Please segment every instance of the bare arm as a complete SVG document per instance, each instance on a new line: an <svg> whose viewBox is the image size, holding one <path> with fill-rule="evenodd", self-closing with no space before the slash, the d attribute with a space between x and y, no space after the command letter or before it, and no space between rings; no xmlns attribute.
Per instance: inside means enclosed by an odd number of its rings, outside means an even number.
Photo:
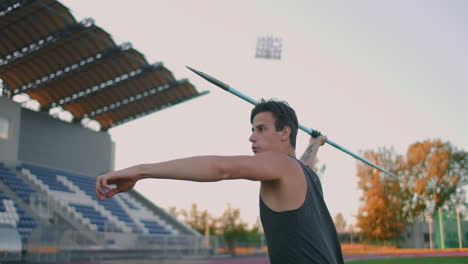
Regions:
<svg viewBox="0 0 468 264"><path fill-rule="evenodd" d="M320 136L316 138L311 137L309 144L309 145L304 152L300 160L301 161L305 164L309 166L310 168L314 168L314 167L316 160L317 153L320 146L324 144L328 137L320 135L322 136Z"/></svg>
<svg viewBox="0 0 468 264"><path fill-rule="evenodd" d="M277 180L284 175L288 175L288 170L294 170L293 160L283 154L269 152L260 154L253 156L202 156L168 161L159 163L145 164L137 165L123 170L112 172L99 176L96 181L96 193L99 199L109 198L120 192L124 192L132 189L138 180L148 178L165 179L182 180L202 182L210 182L228 179L245 179L257 181L262 181ZM109 184L116 184L114 188L110 187ZM107 194L102 188L108 189Z"/></svg>

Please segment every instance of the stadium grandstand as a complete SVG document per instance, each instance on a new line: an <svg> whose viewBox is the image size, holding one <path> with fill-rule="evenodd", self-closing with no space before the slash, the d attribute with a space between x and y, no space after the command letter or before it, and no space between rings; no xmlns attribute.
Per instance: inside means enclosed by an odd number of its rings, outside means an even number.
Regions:
<svg viewBox="0 0 468 264"><path fill-rule="evenodd" d="M203 95L208 92L200 92L187 80L176 80L171 72L159 62L149 64L143 55L128 43L117 45L109 34L95 24L91 18L77 21L66 6L55 0L6 0L0 2L0 261L70 261L87 259L136 258L163 258L172 256L206 254L208 250L202 237L194 230L182 223L135 191L129 192L100 203L95 196L95 176L114 169L114 154L115 144L108 133L109 129L138 118Z"/></svg>

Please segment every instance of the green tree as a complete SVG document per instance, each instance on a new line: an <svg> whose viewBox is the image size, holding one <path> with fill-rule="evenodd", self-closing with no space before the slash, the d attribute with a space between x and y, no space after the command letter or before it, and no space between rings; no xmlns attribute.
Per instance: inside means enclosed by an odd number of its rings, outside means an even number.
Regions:
<svg viewBox="0 0 468 264"><path fill-rule="evenodd" d="M250 232L249 232L247 224L241 220L240 215L240 209L236 208L232 208L228 202L226 209L218 220L219 227L219 231L220 235L222 235L226 242L228 246L229 251L233 254L235 253L235 242L243 240L248 236Z"/></svg>
<svg viewBox="0 0 468 264"><path fill-rule="evenodd" d="M172 206L168 208L169 212L183 222L190 226L195 230L204 235L207 225L208 226L210 234L215 234L217 230L217 219L211 216L211 215L206 209L204 210L199 209L197 204L193 203L189 211L184 209L177 210L176 207Z"/></svg>

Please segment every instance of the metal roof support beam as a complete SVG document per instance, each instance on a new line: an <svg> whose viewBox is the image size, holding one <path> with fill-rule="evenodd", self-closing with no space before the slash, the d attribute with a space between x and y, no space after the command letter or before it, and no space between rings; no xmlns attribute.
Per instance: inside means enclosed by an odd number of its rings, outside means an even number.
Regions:
<svg viewBox="0 0 468 264"><path fill-rule="evenodd" d="M16 1L9 1L6 3L1 3L0 6L1 6L0 13L0 17L3 16L5 16L10 13L20 8L29 3L35 1L33 0L18 0Z"/></svg>
<svg viewBox="0 0 468 264"><path fill-rule="evenodd" d="M147 65L123 74L114 78L95 85L87 88L69 96L60 99L52 103L48 106L45 107L49 108L53 107L62 106L74 102L81 99L92 95L102 91L106 89L110 89L124 82L132 80L145 73L151 70L156 69L156 70L162 67L162 63L156 63L151 65Z"/></svg>
<svg viewBox="0 0 468 264"><path fill-rule="evenodd" d="M131 117L129 117L114 123L109 126L110 127L101 128L102 131L107 131L108 129L119 125L133 120L144 116L164 109L170 107L174 106L178 104L204 95L209 93L209 91L203 91L203 92L187 97L185 97L177 98L165 104L156 107L144 112L138 114Z"/></svg>
<svg viewBox="0 0 468 264"><path fill-rule="evenodd" d="M6 55L2 58L0 58L0 67L4 66L18 59L37 51L42 49L60 40L74 33L88 28L94 24L94 20L88 18L84 20L79 23L69 25L63 29L52 33L40 39L26 45L18 50Z"/></svg>
<svg viewBox="0 0 468 264"><path fill-rule="evenodd" d="M31 90L39 88L55 80L79 71L84 68L88 66L99 62L113 54L120 52L125 50L120 47L115 47L106 50L102 52L99 52L80 61L61 69L60 69L53 73L51 73L22 86L21 88L14 90L13 94L15 95L20 93L24 93Z"/></svg>
<svg viewBox="0 0 468 264"><path fill-rule="evenodd" d="M183 84L188 82L187 78L180 81L176 81L169 83L163 84L142 92L123 99L106 106L100 108L90 112L83 115L83 118L92 118L98 115L104 114L104 113L118 109L130 103L133 103L144 99L150 96L160 93L169 89Z"/></svg>

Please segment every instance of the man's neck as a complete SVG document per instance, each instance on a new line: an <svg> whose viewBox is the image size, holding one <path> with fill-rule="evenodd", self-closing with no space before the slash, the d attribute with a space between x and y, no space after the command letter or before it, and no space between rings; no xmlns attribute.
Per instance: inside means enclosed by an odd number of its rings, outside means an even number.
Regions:
<svg viewBox="0 0 468 264"><path fill-rule="evenodd" d="M294 157L296 157L295 150L295 149L291 147L287 147L284 151L281 151L287 155Z"/></svg>

